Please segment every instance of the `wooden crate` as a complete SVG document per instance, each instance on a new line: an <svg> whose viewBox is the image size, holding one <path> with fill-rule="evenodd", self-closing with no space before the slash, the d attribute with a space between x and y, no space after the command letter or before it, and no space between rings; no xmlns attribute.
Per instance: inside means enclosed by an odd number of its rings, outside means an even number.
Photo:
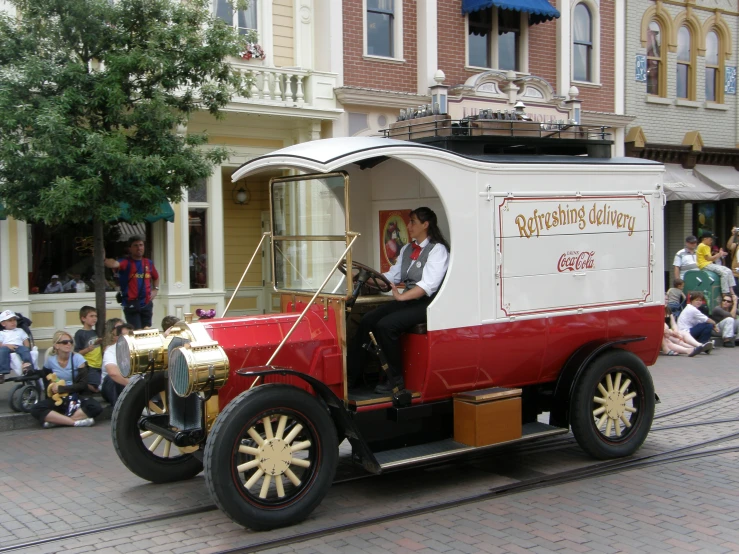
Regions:
<svg viewBox="0 0 739 554"><path fill-rule="evenodd" d="M451 136L451 117L447 114L441 114L390 123L388 137L396 139L405 140L438 136Z"/></svg>
<svg viewBox="0 0 739 554"><path fill-rule="evenodd" d="M520 438L522 434L522 420L521 389L492 388L455 394L454 401L454 441L471 446L486 446Z"/></svg>

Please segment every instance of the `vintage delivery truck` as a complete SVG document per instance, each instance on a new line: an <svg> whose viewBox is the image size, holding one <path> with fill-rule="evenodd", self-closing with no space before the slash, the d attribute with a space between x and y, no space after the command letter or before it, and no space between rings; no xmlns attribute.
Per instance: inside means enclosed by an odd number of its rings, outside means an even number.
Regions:
<svg viewBox="0 0 739 554"><path fill-rule="evenodd" d="M647 437L654 414L655 392L648 368L660 351L664 312L662 244L664 196L661 165L643 160L584 156L516 156L452 151L418 142L369 137L320 140L292 146L249 161L233 174L234 182L264 171L282 172L270 182L271 229L261 238L270 247L274 288L281 296L281 313L180 322L166 339L158 330L142 330L120 340L116 353L123 373L133 377L115 407L112 424L115 448L128 469L155 483L191 478L203 470L214 500L234 521L255 530L300 522L319 504L333 481L342 441L351 443L351 461L372 474L432 462L571 431L583 449L596 458L627 456L637 450ZM398 249L387 244L389 220L396 221L389 238L401 244L405 237L396 217L420 205L433 208L451 245L448 272L427 311L427 322L402 336L405 390L376 395L370 366L365 389L347 389L346 352L362 313L393 299L380 269Z"/></svg>

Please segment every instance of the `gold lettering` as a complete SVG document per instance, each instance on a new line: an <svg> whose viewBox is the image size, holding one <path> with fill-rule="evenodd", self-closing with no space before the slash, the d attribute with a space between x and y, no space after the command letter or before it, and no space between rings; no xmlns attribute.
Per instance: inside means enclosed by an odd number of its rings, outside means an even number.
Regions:
<svg viewBox="0 0 739 554"><path fill-rule="evenodd" d="M520 237L524 237L529 238L530 236L526 229L526 221L524 215L518 214L515 219L515 222L518 227Z"/></svg>

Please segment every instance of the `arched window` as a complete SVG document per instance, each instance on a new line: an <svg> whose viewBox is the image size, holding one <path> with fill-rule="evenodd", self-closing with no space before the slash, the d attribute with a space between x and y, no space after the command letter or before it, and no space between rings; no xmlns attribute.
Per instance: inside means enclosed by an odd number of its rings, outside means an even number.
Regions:
<svg viewBox="0 0 739 554"><path fill-rule="evenodd" d="M693 49L691 32L687 26L681 26L678 32L677 49L676 97L679 98L692 100L694 96L694 80L693 57Z"/></svg>
<svg viewBox="0 0 739 554"><path fill-rule="evenodd" d="M651 21L648 26L646 47L647 51L647 94L659 96L666 96L666 76L665 63L666 47L663 46L665 36L659 23L655 21Z"/></svg>
<svg viewBox="0 0 739 554"><path fill-rule="evenodd" d="M593 40L592 17L589 9L584 3L580 3L575 6L573 17L573 79L577 81L592 81L593 49Z"/></svg>
<svg viewBox="0 0 739 554"><path fill-rule="evenodd" d="M712 30L706 36L706 48L705 61L706 65L705 82L705 94L706 100L710 102L723 103L723 89L724 79L722 47L718 33Z"/></svg>

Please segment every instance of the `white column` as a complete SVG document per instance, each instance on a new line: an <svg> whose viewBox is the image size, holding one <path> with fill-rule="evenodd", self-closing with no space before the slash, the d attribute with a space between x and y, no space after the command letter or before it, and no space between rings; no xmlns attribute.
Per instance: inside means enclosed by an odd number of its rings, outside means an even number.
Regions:
<svg viewBox="0 0 739 554"><path fill-rule="evenodd" d="M209 216L208 229L208 264L210 272L209 279L209 288L215 292L223 292L225 288L225 269L224 232L223 223L224 219L223 206L223 181L221 167L217 166L208 181Z"/></svg>
<svg viewBox="0 0 739 554"><path fill-rule="evenodd" d="M343 86L343 9L342 0L328 0L330 5L328 13L329 17L328 29L329 37L329 47L330 67L329 71L337 74L337 81L336 86L339 87Z"/></svg>
<svg viewBox="0 0 739 554"><path fill-rule="evenodd" d="M625 137L625 128L613 128L613 138L614 142L612 155L616 157L621 157L625 156L625 145L624 141Z"/></svg>
<svg viewBox="0 0 739 554"><path fill-rule="evenodd" d="M265 62L268 67L274 67L274 49L273 26L273 13L271 0L264 0L258 4L258 12L262 15L258 15L259 19L258 39L261 46L263 46L265 53Z"/></svg>
<svg viewBox="0 0 739 554"><path fill-rule="evenodd" d="M428 87L434 84L433 77L438 67L438 35L437 0L427 0L417 3L417 39L418 67L417 72L418 94L425 96L428 92Z"/></svg>
<svg viewBox="0 0 739 554"><path fill-rule="evenodd" d="M625 26L625 0L616 0L615 5L615 29L614 60L615 68L614 75L615 79L614 102L615 114L625 114L625 35L626 31Z"/></svg>
<svg viewBox="0 0 739 554"><path fill-rule="evenodd" d="M567 96L570 87L571 73L571 0L559 0L558 7L560 13L560 17L557 21L557 94L563 96Z"/></svg>
<svg viewBox="0 0 739 554"><path fill-rule="evenodd" d="M2 287L0 291L0 301L16 303L27 302L29 293L28 282L28 244L27 223L9 218L5 221L0 221L0 283ZM23 306L13 304L13 308L20 310Z"/></svg>
<svg viewBox="0 0 739 554"><path fill-rule="evenodd" d="M314 23L315 15L313 7L313 0L294 0L294 21L295 35L294 44L295 66L305 69L312 69L315 67L314 60Z"/></svg>

